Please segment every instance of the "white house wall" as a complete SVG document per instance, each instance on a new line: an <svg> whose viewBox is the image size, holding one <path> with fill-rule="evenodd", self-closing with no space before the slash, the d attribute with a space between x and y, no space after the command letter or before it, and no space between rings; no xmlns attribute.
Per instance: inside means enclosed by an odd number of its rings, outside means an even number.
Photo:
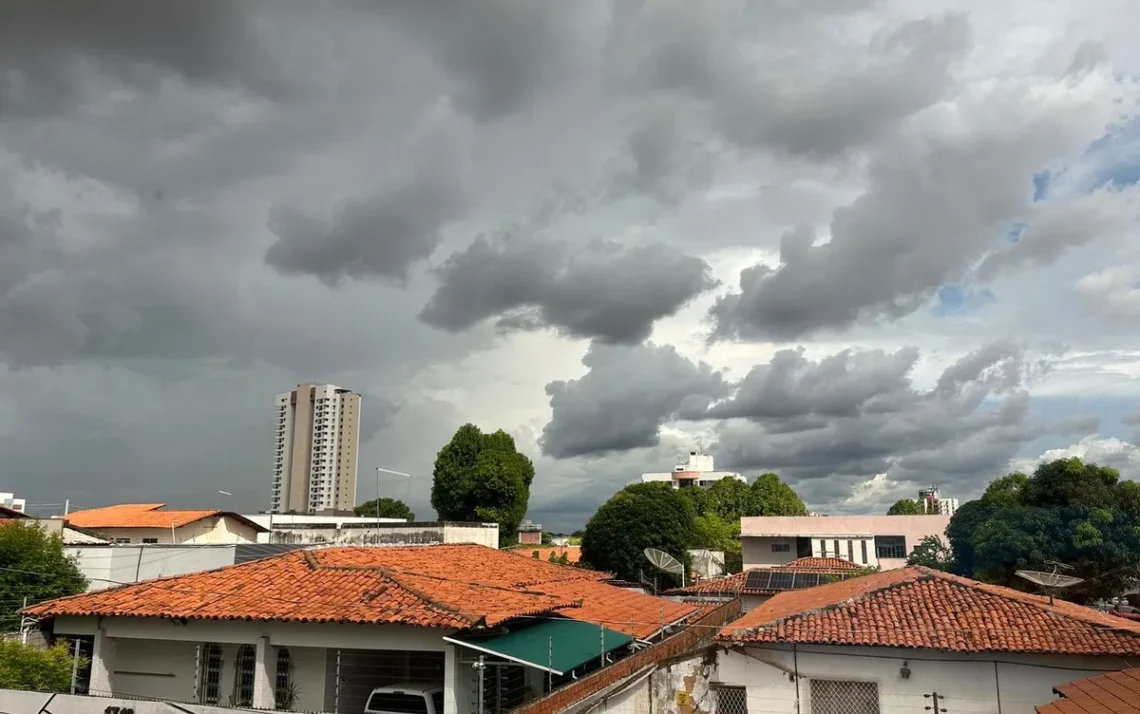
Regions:
<svg viewBox="0 0 1140 714"><path fill-rule="evenodd" d="M231 517L219 517L205 518L175 529L167 528L93 528L87 529L109 540L126 538L130 544L141 544L146 539L152 539L159 544L218 544L251 543L257 542L257 530Z"/></svg>
<svg viewBox="0 0 1140 714"><path fill-rule="evenodd" d="M736 651L720 652L718 677L722 684L746 686L749 714L811 714L810 679L877 682L881 714L914 714L932 703L923 696L935 692L946 699L940 706L955 714L1033 714L1035 705L1052 701L1052 687L1064 682L1127 667L1120 658L996 655L961 656L952 653L886 648L831 647L797 647L795 653L789 648L774 646L770 648L748 647L748 655ZM905 662L911 671L908 679L903 679L899 672ZM789 675L798 670L798 683ZM797 693L802 707L797 710ZM997 698L1000 683L1000 706Z"/></svg>
<svg viewBox="0 0 1140 714"><path fill-rule="evenodd" d="M101 590L122 583L130 583L162 577L210 570L234 564L235 545L202 546L104 545L65 547L65 553L76 557L79 570L89 579L88 591Z"/></svg>

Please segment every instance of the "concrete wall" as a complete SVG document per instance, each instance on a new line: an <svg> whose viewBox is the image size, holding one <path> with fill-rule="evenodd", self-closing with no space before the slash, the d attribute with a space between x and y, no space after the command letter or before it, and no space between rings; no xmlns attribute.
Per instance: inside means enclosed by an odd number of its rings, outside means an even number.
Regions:
<svg viewBox="0 0 1140 714"><path fill-rule="evenodd" d="M946 699L940 706L956 714L1033 714L1035 705L1052 701L1052 688L1063 682L1127 667L1127 663L1118 658L998 655L968 655L888 648L799 646L794 654L789 647L774 646L770 648L746 648L745 653L734 651L719 654L718 678L721 684L747 686L748 711L775 714L811 714L811 679L877 683L881 714L912 714L931 704L923 695L935 692ZM904 664L911 670L906 680L899 673ZM798 682L789 674L799 671ZM1000 682L1000 705L997 697Z"/></svg>
<svg viewBox="0 0 1140 714"><path fill-rule="evenodd" d="M470 543L498 548L498 529L496 525L463 525L424 523L397 526L365 527L351 526L347 527L278 529L275 524L275 529L269 536L269 543L329 544L348 545L380 545L451 544Z"/></svg>
<svg viewBox="0 0 1140 714"><path fill-rule="evenodd" d="M134 700L115 698L100 698L63 694L50 694L0 689L0 710L12 714L38 714L49 711L53 714L120 714L128 710L136 714L184 714L188 711L194 714L234 714L235 710L189 704L181 704L177 707L161 702Z"/></svg>
<svg viewBox="0 0 1140 714"><path fill-rule="evenodd" d="M228 516L205 518L175 529L165 528L96 528L86 529L112 541L125 538L132 544L141 544L146 539L153 539L159 544L224 544L257 542L257 530Z"/></svg>
<svg viewBox="0 0 1140 714"><path fill-rule="evenodd" d="M782 565L797 559L797 546L795 537L751 537L742 539L742 559L744 569ZM788 552L772 552L772 544L789 545Z"/></svg>
<svg viewBox="0 0 1140 714"><path fill-rule="evenodd" d="M567 710L569 714L646 714L711 714L716 711L716 697L714 689L717 669L717 658L715 652L709 650L681 660L665 663L647 675L638 675L598 697L592 698L581 705Z"/></svg>
<svg viewBox="0 0 1140 714"><path fill-rule="evenodd" d="M161 577L210 570L234 564L235 545L210 546L138 545L94 545L90 546L65 546L65 553L76 556L80 570L89 580L88 591L101 590L122 583L129 583Z"/></svg>

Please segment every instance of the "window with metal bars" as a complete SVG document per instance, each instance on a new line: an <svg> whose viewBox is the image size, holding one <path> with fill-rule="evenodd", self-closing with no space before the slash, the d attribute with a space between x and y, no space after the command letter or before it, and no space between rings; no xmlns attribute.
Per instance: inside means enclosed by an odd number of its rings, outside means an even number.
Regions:
<svg viewBox="0 0 1140 714"><path fill-rule="evenodd" d="M876 557L880 559L901 559L907 557L906 541L904 536L875 536Z"/></svg>
<svg viewBox="0 0 1140 714"><path fill-rule="evenodd" d="M721 686L717 689L716 700L716 714L748 714L747 697L747 691L746 687L740 686Z"/></svg>
<svg viewBox="0 0 1140 714"><path fill-rule="evenodd" d="M870 682L811 679L810 684L810 714L880 714L879 697L877 683Z"/></svg>
<svg viewBox="0 0 1140 714"><path fill-rule="evenodd" d="M253 702L253 696L255 673L255 665L256 653L253 645L240 645L235 660L234 670L235 672L233 694L233 705L237 707L251 707Z"/></svg>
<svg viewBox="0 0 1140 714"><path fill-rule="evenodd" d="M288 649L284 647L278 647L276 655L275 690L275 708L279 710L292 710L295 704L296 694L292 685L292 666L291 657Z"/></svg>
<svg viewBox="0 0 1140 714"><path fill-rule="evenodd" d="M222 653L220 645L213 643L207 643L201 647L201 666L199 690L199 703L209 705L218 704L220 699L220 685L222 665Z"/></svg>

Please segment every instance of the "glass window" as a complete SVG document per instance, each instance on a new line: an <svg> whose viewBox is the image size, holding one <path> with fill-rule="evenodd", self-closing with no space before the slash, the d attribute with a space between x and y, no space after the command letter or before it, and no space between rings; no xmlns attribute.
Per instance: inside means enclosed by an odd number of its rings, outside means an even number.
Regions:
<svg viewBox="0 0 1140 714"><path fill-rule="evenodd" d="M847 540L847 560L854 563L854 553L853 540Z"/></svg>
<svg viewBox="0 0 1140 714"><path fill-rule="evenodd" d="M906 545L904 536L875 536L876 557L880 559L888 558L899 559L906 558L907 554Z"/></svg>
<svg viewBox="0 0 1140 714"><path fill-rule="evenodd" d="M418 695L389 692L375 692L371 697L365 709L370 712L390 712L396 714L428 714L425 698Z"/></svg>
<svg viewBox="0 0 1140 714"><path fill-rule="evenodd" d="M868 549L866 540L861 540L861 561L865 566L868 562Z"/></svg>
<svg viewBox="0 0 1140 714"><path fill-rule="evenodd" d="M157 544L158 542L158 538L142 538L142 543L145 544Z"/></svg>
<svg viewBox="0 0 1140 714"><path fill-rule="evenodd" d="M834 545L834 554L837 558L841 557L840 552L840 541L835 539L833 543Z"/></svg>
<svg viewBox="0 0 1140 714"><path fill-rule="evenodd" d="M276 658L275 687L275 707L279 710L292 710L295 706L296 693L291 683L292 668L291 657L288 649L284 647L278 647Z"/></svg>
<svg viewBox="0 0 1140 714"><path fill-rule="evenodd" d="M784 543L772 543L771 546L771 552L776 553L790 553L790 544Z"/></svg>
<svg viewBox="0 0 1140 714"><path fill-rule="evenodd" d="M820 542L820 557L827 557L827 545L826 541L821 539Z"/></svg>

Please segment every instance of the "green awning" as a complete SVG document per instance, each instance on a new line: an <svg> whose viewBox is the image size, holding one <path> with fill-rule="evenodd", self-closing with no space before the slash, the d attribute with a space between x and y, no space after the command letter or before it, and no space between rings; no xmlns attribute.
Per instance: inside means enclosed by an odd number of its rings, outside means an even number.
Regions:
<svg viewBox="0 0 1140 714"><path fill-rule="evenodd" d="M607 653L634 642L632 637L590 623L568 619L555 619L519 626L508 633L485 637L470 634L442 638L446 641L485 654L494 655L517 663L562 675L589 661L600 657L603 651Z"/></svg>

